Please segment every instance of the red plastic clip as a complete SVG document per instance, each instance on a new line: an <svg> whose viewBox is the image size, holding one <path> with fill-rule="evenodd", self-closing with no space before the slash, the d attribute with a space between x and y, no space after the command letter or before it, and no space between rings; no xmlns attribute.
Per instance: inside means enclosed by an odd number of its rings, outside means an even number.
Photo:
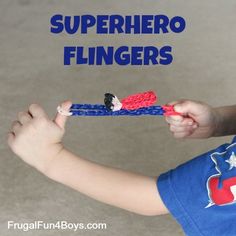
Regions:
<svg viewBox="0 0 236 236"><path fill-rule="evenodd" d="M172 105L165 105L163 106L162 107L163 111L164 109L164 114L162 115L166 116L181 115L183 114L177 112L174 110L174 106Z"/></svg>

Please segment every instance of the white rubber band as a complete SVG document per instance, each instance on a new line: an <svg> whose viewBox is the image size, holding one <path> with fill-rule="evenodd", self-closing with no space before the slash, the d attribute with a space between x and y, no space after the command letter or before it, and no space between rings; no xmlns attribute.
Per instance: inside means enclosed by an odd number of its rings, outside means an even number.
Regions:
<svg viewBox="0 0 236 236"><path fill-rule="evenodd" d="M67 111L63 110L61 106L58 106L57 109L58 113L60 113L62 115L66 116L70 116L74 113Z"/></svg>

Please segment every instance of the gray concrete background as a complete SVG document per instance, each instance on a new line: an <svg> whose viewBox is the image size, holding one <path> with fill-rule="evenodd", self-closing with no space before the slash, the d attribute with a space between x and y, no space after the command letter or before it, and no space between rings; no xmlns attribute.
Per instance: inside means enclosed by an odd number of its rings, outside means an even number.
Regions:
<svg viewBox="0 0 236 236"><path fill-rule="evenodd" d="M102 102L104 92L110 91L122 97L133 93L152 89L158 92L160 104L173 100L184 98L202 100L215 106L235 103L236 97L235 89L236 21L236 2L232 0L185 1L123 0L84 1L70 0L65 1L47 0L38 1L34 0L0 0L0 7L0 133L0 235L8 236L17 235L48 235L86 235L127 236L134 235L157 236L183 235L182 231L171 216L149 217L141 216L100 203L48 179L25 164L8 149L5 139L8 130L18 111L23 110L31 103L36 102L41 104L52 117L55 113L55 108L61 100L70 99L75 102L88 103ZM229 141L231 137L205 140L196 140L180 141L172 138L163 119L156 117L145 117L141 118L70 118L64 140L65 145L74 152L85 158L109 165L152 175L157 175L225 141ZM72 15L89 13L94 14L156 14L163 13L169 16L180 15L188 21L186 31L179 35L171 34L167 35L107 36L86 35L69 37L65 35L55 36L49 33L49 18L56 13ZM64 45L121 45L125 43L129 45L158 45L169 44L173 46L174 61L170 66L132 67L107 66L97 67L79 66L63 67L62 62ZM104 231L80 231L76 233L69 231L33 231L26 233L19 231L7 230L7 220L24 222L39 220L47 221L66 220L72 222L107 222L108 229Z"/></svg>

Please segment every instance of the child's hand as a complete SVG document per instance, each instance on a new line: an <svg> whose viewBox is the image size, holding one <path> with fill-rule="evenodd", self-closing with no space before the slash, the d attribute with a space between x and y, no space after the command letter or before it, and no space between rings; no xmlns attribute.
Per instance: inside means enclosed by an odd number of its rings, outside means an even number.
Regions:
<svg viewBox="0 0 236 236"><path fill-rule="evenodd" d="M23 112L19 112L18 116L18 120L13 122L11 130L8 136L8 143L13 152L19 156L23 160L30 165L34 166L36 168L41 172L45 173L51 162L56 158L59 153L63 148L61 141L64 134L64 130L67 117L57 114L54 120L50 120L46 113L40 106L36 104L29 105L28 111ZM68 101L62 104L63 109L69 109L72 103Z"/></svg>
<svg viewBox="0 0 236 236"><path fill-rule="evenodd" d="M174 116L166 117L166 120L169 125L170 130L176 138L206 138L211 137L214 133L216 129L218 122L218 117L217 113L213 108L208 105L201 102L192 101L188 100L179 101L170 103L169 105L174 105L175 111L183 114L183 116Z"/></svg>

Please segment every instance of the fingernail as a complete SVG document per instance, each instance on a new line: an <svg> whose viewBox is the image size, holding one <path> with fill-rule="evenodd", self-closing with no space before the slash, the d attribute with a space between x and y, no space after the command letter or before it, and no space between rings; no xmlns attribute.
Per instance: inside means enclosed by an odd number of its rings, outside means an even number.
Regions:
<svg viewBox="0 0 236 236"><path fill-rule="evenodd" d="M193 121L189 121L188 124L188 125L192 125L193 123Z"/></svg>
<svg viewBox="0 0 236 236"><path fill-rule="evenodd" d="M194 129L198 127L197 123L196 125L195 123L193 126Z"/></svg>

